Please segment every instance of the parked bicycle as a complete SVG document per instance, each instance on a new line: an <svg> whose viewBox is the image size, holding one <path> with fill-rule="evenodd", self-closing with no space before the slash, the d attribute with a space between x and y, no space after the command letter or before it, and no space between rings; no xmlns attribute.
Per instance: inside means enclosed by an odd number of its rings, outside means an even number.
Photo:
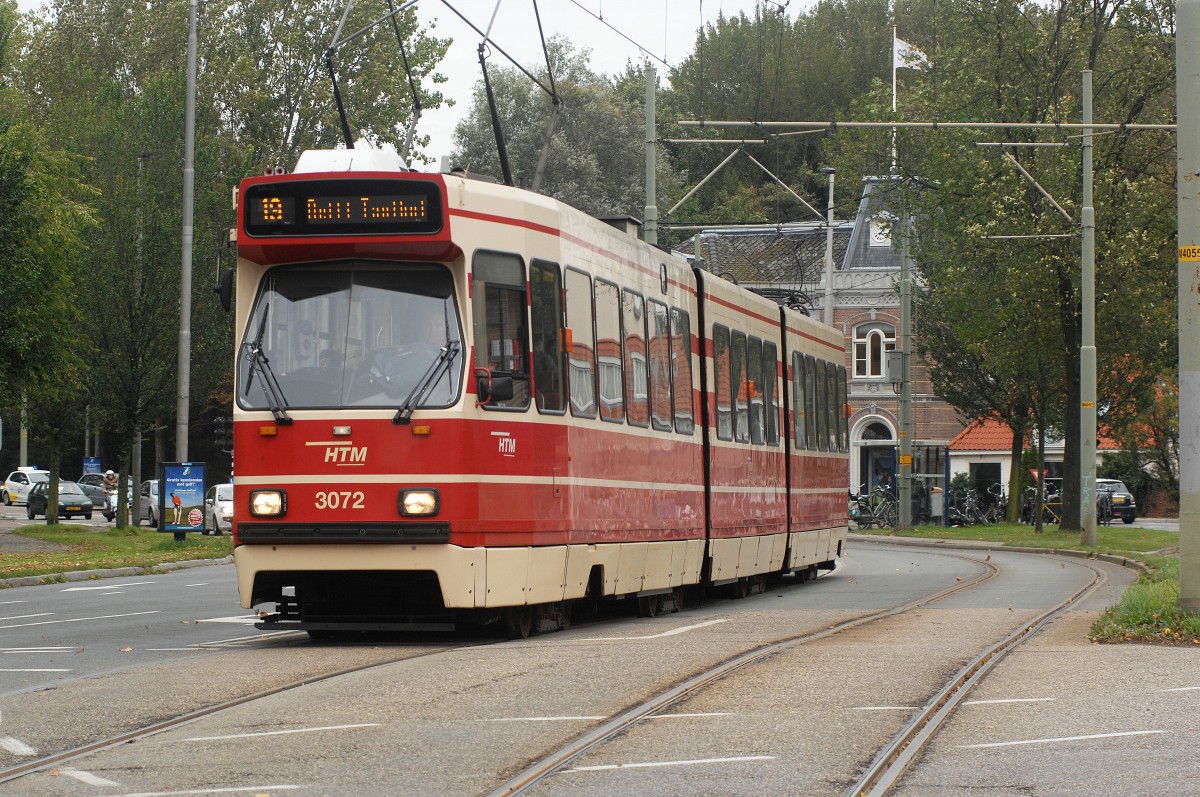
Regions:
<svg viewBox="0 0 1200 797"><path fill-rule="evenodd" d="M878 485L869 492L861 492L852 498L850 504L850 515L860 529L873 527L888 528L897 526L899 518L899 502L891 492L882 486ZM866 488L865 483L862 488Z"/></svg>

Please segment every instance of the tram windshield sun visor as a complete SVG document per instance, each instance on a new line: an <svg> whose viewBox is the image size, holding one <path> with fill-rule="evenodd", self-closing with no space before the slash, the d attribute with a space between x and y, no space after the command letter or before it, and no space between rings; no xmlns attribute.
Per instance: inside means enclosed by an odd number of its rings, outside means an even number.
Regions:
<svg viewBox="0 0 1200 797"><path fill-rule="evenodd" d="M451 273L443 266L426 263L384 263L352 261L331 264L280 266L267 273L262 282L246 328L238 365L238 404L246 409L269 409L277 416L285 409L355 407L399 407L397 418L409 416L417 407L446 407L455 403L461 391L463 366L461 326ZM255 389L255 375L263 387Z"/></svg>

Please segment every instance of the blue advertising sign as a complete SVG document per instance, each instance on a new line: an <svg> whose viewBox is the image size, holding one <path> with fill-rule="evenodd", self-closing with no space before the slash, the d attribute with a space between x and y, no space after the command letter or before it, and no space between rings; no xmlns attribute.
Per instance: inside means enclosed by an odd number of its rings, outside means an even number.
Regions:
<svg viewBox="0 0 1200 797"><path fill-rule="evenodd" d="M100 473L102 469L101 459L99 457L85 456L82 462L82 473L85 474Z"/></svg>
<svg viewBox="0 0 1200 797"><path fill-rule="evenodd" d="M205 468L204 463L187 462L183 463L160 463L160 479L158 505L160 522L159 531L175 533L178 539L183 532L204 532L204 514Z"/></svg>

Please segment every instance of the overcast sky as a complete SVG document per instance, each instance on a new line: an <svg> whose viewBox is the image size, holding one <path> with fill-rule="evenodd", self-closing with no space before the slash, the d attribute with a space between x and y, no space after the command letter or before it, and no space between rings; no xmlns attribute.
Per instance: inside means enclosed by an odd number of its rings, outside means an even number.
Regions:
<svg viewBox="0 0 1200 797"><path fill-rule="evenodd" d="M767 0L543 0L537 5L546 38L558 34L570 39L577 49L590 49L593 72L611 75L623 71L628 60L638 64L649 56L658 68L661 81L667 70L662 61L675 66L691 51L701 21L713 22L719 15L733 16L741 12L752 18L759 4L773 10L783 6L791 19L812 5L814 0L773 1ZM425 111L418 132L432 136L426 154L436 158L451 151L453 128L469 107L474 85L481 77L476 51L481 37L439 0L420 0L415 7L423 26L434 24L433 34L454 40L439 70L451 81L441 87L442 94L457 101L454 107ZM491 27L491 39L531 72L544 62L532 0L499 0L499 10ZM497 0L451 0L452 5L481 30L487 31ZM43 7L44 0L17 0L22 11ZM488 67L510 65L502 55L494 53ZM639 50L639 45L650 52L651 57Z"/></svg>

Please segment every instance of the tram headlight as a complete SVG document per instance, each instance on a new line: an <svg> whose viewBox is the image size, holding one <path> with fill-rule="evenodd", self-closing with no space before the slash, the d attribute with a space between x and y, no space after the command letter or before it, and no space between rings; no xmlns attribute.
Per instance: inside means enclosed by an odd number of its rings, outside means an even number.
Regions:
<svg viewBox="0 0 1200 797"><path fill-rule="evenodd" d="M399 496L399 512L405 516L432 516L438 513L440 506L439 492L435 489L425 488L402 489Z"/></svg>
<svg viewBox="0 0 1200 797"><path fill-rule="evenodd" d="M280 516L286 513L287 507L286 493L281 490L255 490L250 493L250 511L252 515L257 517L270 516Z"/></svg>

